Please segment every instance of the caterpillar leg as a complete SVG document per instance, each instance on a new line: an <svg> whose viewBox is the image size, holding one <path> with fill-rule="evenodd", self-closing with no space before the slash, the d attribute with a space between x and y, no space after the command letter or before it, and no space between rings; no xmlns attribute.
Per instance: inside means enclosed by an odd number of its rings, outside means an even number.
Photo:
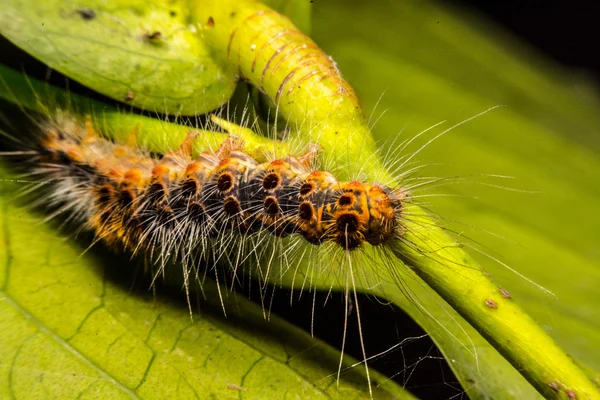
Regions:
<svg viewBox="0 0 600 400"><path fill-rule="evenodd" d="M189 130L186 137L183 141L179 147L176 152L181 155L191 159L191 155L196 138L199 136L200 132L196 130Z"/></svg>
<svg viewBox="0 0 600 400"><path fill-rule="evenodd" d="M126 146L130 148L134 148L136 145L139 133L139 125L136 125L135 127L130 134L126 142Z"/></svg>
<svg viewBox="0 0 600 400"><path fill-rule="evenodd" d="M225 158L229 156L229 154L235 151L241 151L243 148L243 140L235 136L228 136L214 154L219 158Z"/></svg>
<svg viewBox="0 0 600 400"><path fill-rule="evenodd" d="M309 143L307 151L303 154L297 157L297 160L304 166L308 168L312 166L316 161L318 156L322 150L321 146L315 143Z"/></svg>
<svg viewBox="0 0 600 400"><path fill-rule="evenodd" d="M93 122L90 116L86 114L85 119L84 126L86 133L86 139L88 140L92 139L94 140L100 136L96 130Z"/></svg>

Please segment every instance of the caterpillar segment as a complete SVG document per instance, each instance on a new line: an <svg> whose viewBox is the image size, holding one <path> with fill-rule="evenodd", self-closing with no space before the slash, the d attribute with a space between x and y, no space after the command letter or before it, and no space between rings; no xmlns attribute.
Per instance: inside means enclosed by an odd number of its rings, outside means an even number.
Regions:
<svg viewBox="0 0 600 400"><path fill-rule="evenodd" d="M191 151L197 132L191 131L179 149L158 158L130 145L112 142L98 135L89 121L78 123L69 121L54 124L40 144L38 155L38 172L69 183L70 193L63 194L62 202L78 212L80 222L108 244L122 246L135 252L141 250L167 257L189 254L189 250L206 248L210 240L217 240L232 232L248 235L267 231L276 236L301 235L307 242L316 245L332 241L349 252L367 243L376 246L384 244L402 229L399 222L404 196L402 191L375 184L356 181L339 182L331 172L310 170L317 153L314 145L304 154L261 163L246 153L240 140L231 136L215 151L207 151L192 159Z"/></svg>

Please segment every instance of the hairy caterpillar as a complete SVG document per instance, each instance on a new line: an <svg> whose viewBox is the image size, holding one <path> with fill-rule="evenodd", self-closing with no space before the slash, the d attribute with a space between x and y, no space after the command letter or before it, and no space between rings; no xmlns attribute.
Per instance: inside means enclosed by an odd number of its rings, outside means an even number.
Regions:
<svg viewBox="0 0 600 400"><path fill-rule="evenodd" d="M82 223L109 244L118 244L129 250L151 252L163 259L165 255L182 256L189 250L208 251L207 238L217 239L231 231L244 235L260 234L266 230L276 236L299 234L309 243L318 245L324 242L334 242L346 250L354 250L366 242L377 246L402 233L398 218L405 195L403 191L360 181L340 182L329 172L310 169L318 150L313 147L299 157L291 156L261 163L244 152L241 140L231 136L215 151L206 151L196 158L191 157L191 144L196 135L193 130L179 149L158 158L126 145L113 142L99 136L89 119L84 123L63 119L55 123L44 123L43 137L34 152L32 174L57 182L47 201L54 206L60 206L60 212L70 211L75 222Z"/></svg>
<svg viewBox="0 0 600 400"><path fill-rule="evenodd" d="M183 246L206 249L202 239L218 237L230 229L244 235L255 234L266 230L277 236L298 233L309 243L335 242L347 250L354 250L365 242L375 245L383 244L398 232L397 216L401 208L403 192L358 181L339 183L331 173L324 171L311 171L309 165L316 151L312 149L303 155L261 163L244 153L242 145L231 137L215 152L205 152L193 160L189 143L196 136L193 131L178 151L171 152L159 159L130 148L100 138L90 123L84 125L57 126L49 128L36 157L39 164L34 173L70 181L69 186L83 189L64 193L61 188L57 189L62 199L57 195L51 197L66 204L64 208L75 210L75 218L80 222L86 221L98 236L110 243L117 242L130 249L143 248L148 252L160 246L159 252L180 254ZM173 240L159 241L173 236Z"/></svg>
<svg viewBox="0 0 600 400"><path fill-rule="evenodd" d="M245 153L239 139L230 135L217 150L204 152L192 158L192 144L197 132L192 130L179 149L159 157L125 143L116 143L101 136L91 119L77 119L71 112L57 111L50 117L34 118L37 129L30 141L15 137L19 150L13 154L25 160L25 173L34 183L33 188L44 186L45 192L39 203L51 209L48 220L58 215L83 231L92 231L98 238L111 246L142 254L159 265L163 272L168 261L175 259L184 264L186 288L189 292L189 273L202 261L224 257L246 237L266 235L273 237L293 235L313 245L329 244L352 252L365 243L381 245L400 232L395 218L401 209L400 193L389 188L357 182L338 182L330 172L316 171L312 166L318 151L313 145L302 155L260 162Z"/></svg>

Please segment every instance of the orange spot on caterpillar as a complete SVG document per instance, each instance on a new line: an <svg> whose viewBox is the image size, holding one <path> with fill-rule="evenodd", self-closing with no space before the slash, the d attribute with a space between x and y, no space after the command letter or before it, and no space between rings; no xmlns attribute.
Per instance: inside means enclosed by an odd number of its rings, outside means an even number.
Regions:
<svg viewBox="0 0 600 400"><path fill-rule="evenodd" d="M142 178L141 171L137 169L133 169L126 171L123 177L123 181L128 184L138 184L141 180Z"/></svg>
<svg viewBox="0 0 600 400"><path fill-rule="evenodd" d="M220 160L217 166L218 167L222 167L226 166L232 162L231 159L227 158L223 158L225 159Z"/></svg>
<svg viewBox="0 0 600 400"><path fill-rule="evenodd" d="M168 175L170 171L169 167L163 164L158 164L153 168L151 173L153 178L157 178L162 176L164 175Z"/></svg>
<svg viewBox="0 0 600 400"><path fill-rule="evenodd" d="M201 163L195 161L189 164L188 164L185 170L185 174L188 175L190 175L202 170L203 166Z"/></svg>
<svg viewBox="0 0 600 400"><path fill-rule="evenodd" d="M122 146L116 146L113 151L113 154L117 157L124 157L127 153L128 152L126 148Z"/></svg>
<svg viewBox="0 0 600 400"><path fill-rule="evenodd" d="M66 153L68 158L76 162L80 162L80 163L84 161L84 158L80 150L76 148L69 148Z"/></svg>
<svg viewBox="0 0 600 400"><path fill-rule="evenodd" d="M109 178L116 178L118 179L122 177L122 173L118 170L114 168L113 168L109 170L107 175L108 175Z"/></svg>

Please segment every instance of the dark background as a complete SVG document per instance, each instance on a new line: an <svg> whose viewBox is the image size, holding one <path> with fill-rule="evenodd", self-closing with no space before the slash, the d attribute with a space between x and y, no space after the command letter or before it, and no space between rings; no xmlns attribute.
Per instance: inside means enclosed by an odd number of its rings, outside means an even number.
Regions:
<svg viewBox="0 0 600 400"><path fill-rule="evenodd" d="M499 26L509 31L515 36L531 45L555 61L577 71L587 73L595 79L596 84L600 84L600 2L592 0L487 0L447 0L440 2L459 8L463 8L495 22Z"/></svg>

